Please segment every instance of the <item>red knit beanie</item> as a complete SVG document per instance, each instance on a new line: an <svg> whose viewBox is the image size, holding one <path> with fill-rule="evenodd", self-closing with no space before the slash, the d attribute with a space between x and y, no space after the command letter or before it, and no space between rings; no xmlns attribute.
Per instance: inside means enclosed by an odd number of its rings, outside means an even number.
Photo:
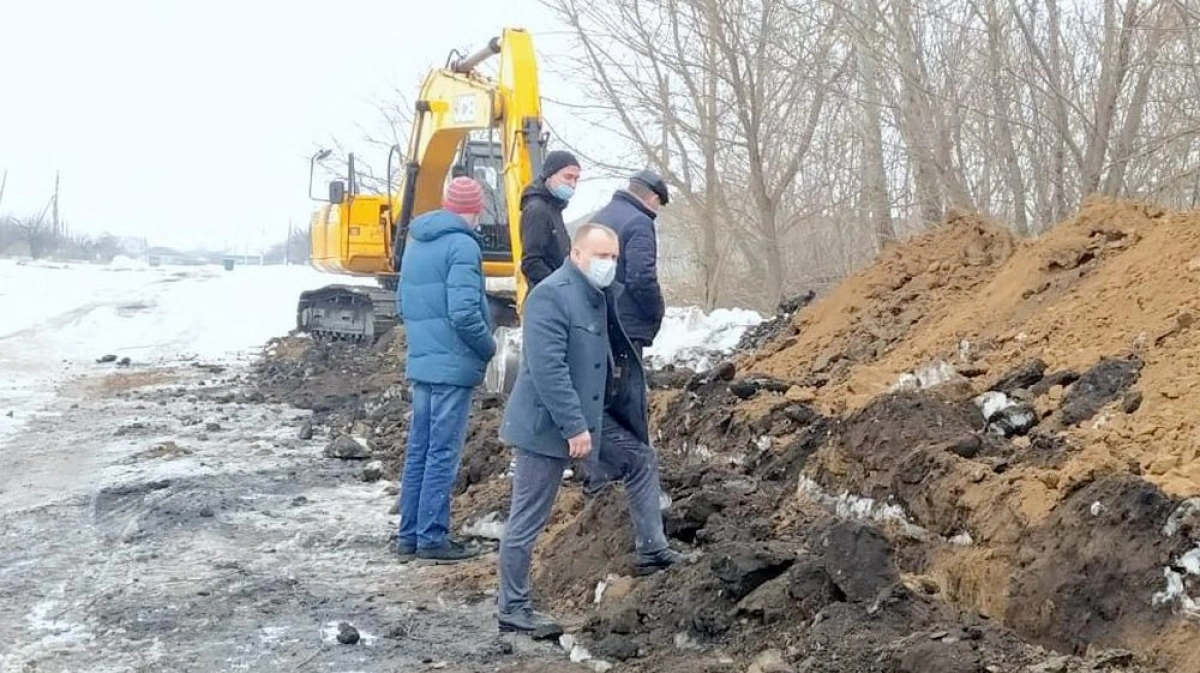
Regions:
<svg viewBox="0 0 1200 673"><path fill-rule="evenodd" d="M453 179L449 184L445 192L443 202L443 209L462 215L471 215L482 212L484 205L482 186L475 180L469 177L461 176Z"/></svg>

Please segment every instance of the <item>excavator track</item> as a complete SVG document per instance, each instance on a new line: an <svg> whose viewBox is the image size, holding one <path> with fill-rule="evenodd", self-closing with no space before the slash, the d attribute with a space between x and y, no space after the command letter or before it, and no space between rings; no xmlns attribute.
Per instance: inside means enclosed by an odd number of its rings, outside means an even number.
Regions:
<svg viewBox="0 0 1200 673"><path fill-rule="evenodd" d="M365 344L373 344L398 323L395 292L386 288L348 285L331 285L301 293L297 309L297 331L310 334L316 339L348 341Z"/></svg>

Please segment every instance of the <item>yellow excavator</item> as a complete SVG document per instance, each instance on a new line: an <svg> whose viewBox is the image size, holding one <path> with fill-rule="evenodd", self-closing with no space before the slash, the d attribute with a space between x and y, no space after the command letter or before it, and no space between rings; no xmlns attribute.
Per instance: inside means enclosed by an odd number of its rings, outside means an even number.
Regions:
<svg viewBox="0 0 1200 673"><path fill-rule="evenodd" d="M315 153L310 162L309 197L324 202L314 213L310 225L312 266L327 273L376 278L379 286L336 284L301 293L297 310L297 329L317 337L371 344L397 323L396 292L409 224L415 216L440 207L444 187L450 174L475 177L485 188L485 208L479 232L483 241L483 267L499 349L488 375L488 389L507 392L520 350L514 335L527 287L520 269L520 192L541 169L547 141L542 119L536 58L530 34L522 28L507 28L478 52L466 56L452 51L444 67L431 71L417 98L402 175L394 190L390 184L393 158L401 153L398 145L389 152L387 164L388 188L386 194L360 192L353 154L348 157L347 179L330 181L327 197L313 196L313 172L329 151ZM493 79L478 72L478 66L498 54L499 72Z"/></svg>

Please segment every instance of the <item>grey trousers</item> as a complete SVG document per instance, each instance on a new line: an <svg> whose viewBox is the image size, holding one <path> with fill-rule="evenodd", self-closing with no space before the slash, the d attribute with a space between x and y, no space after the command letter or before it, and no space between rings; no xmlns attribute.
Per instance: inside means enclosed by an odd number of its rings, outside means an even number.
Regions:
<svg viewBox="0 0 1200 673"><path fill-rule="evenodd" d="M509 516L500 546L498 608L501 613L510 614L531 608L529 574L533 547L549 520L568 459L548 457L517 448L516 465L512 483L512 497ZM653 450L606 416L600 441L594 444L590 466L604 471L606 477L623 482L633 526L636 550L640 557L652 557L668 548L659 501L659 478L657 458Z"/></svg>

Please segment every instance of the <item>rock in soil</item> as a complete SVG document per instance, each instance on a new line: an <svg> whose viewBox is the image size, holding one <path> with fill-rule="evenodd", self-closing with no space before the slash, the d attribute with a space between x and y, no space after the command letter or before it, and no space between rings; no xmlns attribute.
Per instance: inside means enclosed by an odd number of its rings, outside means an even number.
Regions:
<svg viewBox="0 0 1200 673"><path fill-rule="evenodd" d="M343 459L348 460L359 460L371 458L371 454L368 449L352 437L347 435L339 435L333 439L323 452L326 457Z"/></svg>
<svg viewBox="0 0 1200 673"><path fill-rule="evenodd" d="M763 542L751 546L735 545L727 545L714 550L710 563L711 571L724 585L731 599L738 600L748 595L762 584L783 574L795 560L795 552L783 544Z"/></svg>
<svg viewBox="0 0 1200 673"><path fill-rule="evenodd" d="M381 461L375 460L367 464L364 468L362 475L362 480L369 483L381 480L384 476L384 469Z"/></svg>
<svg viewBox="0 0 1200 673"><path fill-rule="evenodd" d="M1085 373L1067 391L1063 401L1063 416L1062 420L1065 425L1074 425L1090 419L1105 405L1120 398L1138 379L1142 364L1138 358L1121 359L1104 358L1094 367Z"/></svg>
<svg viewBox="0 0 1200 673"><path fill-rule="evenodd" d="M337 641L342 644L347 645L353 645L358 643L360 639L360 634L356 628L346 622L340 622L338 626Z"/></svg>
<svg viewBox="0 0 1200 673"><path fill-rule="evenodd" d="M830 526L821 539L821 549L827 573L839 590L851 601L868 601L874 599L884 589L899 582L899 576L893 564L891 546L878 529L868 524L856 521L839 521Z"/></svg>

